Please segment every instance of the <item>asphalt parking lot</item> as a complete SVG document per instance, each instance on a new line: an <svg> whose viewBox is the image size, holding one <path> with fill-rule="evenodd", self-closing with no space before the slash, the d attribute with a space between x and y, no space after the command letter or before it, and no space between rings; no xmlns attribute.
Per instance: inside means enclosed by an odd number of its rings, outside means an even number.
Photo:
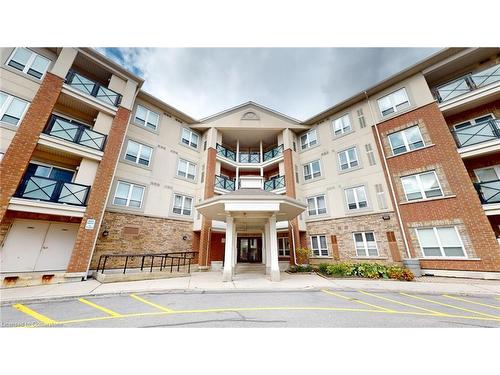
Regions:
<svg viewBox="0 0 500 375"><path fill-rule="evenodd" d="M324 289L311 291L235 292L175 293L170 292L109 295L13 303L2 305L0 309L1 327L212 327L500 327L500 296L469 296L381 292L369 292L361 290L343 291Z"/></svg>

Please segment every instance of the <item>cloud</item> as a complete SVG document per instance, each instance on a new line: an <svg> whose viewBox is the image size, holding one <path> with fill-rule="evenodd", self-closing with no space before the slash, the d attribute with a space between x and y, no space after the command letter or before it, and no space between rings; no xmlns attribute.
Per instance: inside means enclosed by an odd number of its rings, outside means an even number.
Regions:
<svg viewBox="0 0 500 375"><path fill-rule="evenodd" d="M247 101L251 100L272 108L285 114L302 120L308 118L418 61L438 50L433 48L158 48L99 48L104 54L145 79L144 89L164 101L195 118L202 118Z"/></svg>

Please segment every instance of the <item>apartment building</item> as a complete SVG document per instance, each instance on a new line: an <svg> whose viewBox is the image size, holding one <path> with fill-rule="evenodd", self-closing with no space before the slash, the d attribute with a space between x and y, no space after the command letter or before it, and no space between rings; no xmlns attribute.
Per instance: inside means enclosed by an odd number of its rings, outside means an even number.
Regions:
<svg viewBox="0 0 500 375"><path fill-rule="evenodd" d="M278 281L280 271L297 262L296 249L303 246L312 249L311 264L342 260L402 263L420 266L424 274L500 278L500 103L500 48L447 48L303 122L251 101L208 117L197 120L141 90L142 80L93 50L84 48L0 49L1 68L0 139L2 190L0 194L0 270L5 285L23 279L33 283L84 279L96 266L102 254L122 254L197 251L198 270L223 270L222 277L227 281L249 263Z"/></svg>

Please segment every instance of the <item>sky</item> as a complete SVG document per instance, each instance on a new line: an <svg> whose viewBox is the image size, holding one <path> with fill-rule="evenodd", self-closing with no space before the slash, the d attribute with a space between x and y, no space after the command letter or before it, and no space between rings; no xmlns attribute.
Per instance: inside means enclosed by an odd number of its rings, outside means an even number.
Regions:
<svg viewBox="0 0 500 375"><path fill-rule="evenodd" d="M181 111L196 119L203 118L248 101L253 101L300 120L305 120L440 50L435 48L98 48L98 50L128 69L145 79L143 89Z"/></svg>

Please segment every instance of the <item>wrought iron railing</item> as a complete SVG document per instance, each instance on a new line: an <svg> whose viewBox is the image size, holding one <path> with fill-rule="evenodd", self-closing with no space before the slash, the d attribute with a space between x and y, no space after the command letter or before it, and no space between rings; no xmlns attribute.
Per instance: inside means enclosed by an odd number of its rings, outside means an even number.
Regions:
<svg viewBox="0 0 500 375"><path fill-rule="evenodd" d="M226 177L216 175L215 178L215 188L217 188L230 191L234 191L235 189L235 181Z"/></svg>
<svg viewBox="0 0 500 375"><path fill-rule="evenodd" d="M221 156L231 160L236 161L236 152L219 144L216 145L216 150L217 154Z"/></svg>
<svg viewBox="0 0 500 375"><path fill-rule="evenodd" d="M106 139L106 135L95 131L84 125L74 121L66 119L56 115L52 115L47 125L44 130L44 133L56 137L94 149L103 151Z"/></svg>
<svg viewBox="0 0 500 375"><path fill-rule="evenodd" d="M117 106L120 104L122 96L99 83L93 81L74 71L75 70L70 70L66 77L66 83L72 87L84 93L92 96L101 101L105 103L113 106Z"/></svg>
<svg viewBox="0 0 500 375"><path fill-rule="evenodd" d="M28 176L23 179L15 195L16 197L50 202L61 203L80 206L86 206L88 194L90 186L51 179L50 178L35 176Z"/></svg>
<svg viewBox="0 0 500 375"><path fill-rule="evenodd" d="M239 162L244 163L260 163L260 152L256 151L252 151L248 152L240 152L239 155Z"/></svg>
<svg viewBox="0 0 500 375"><path fill-rule="evenodd" d="M452 133L459 148L477 144L497 139L500 139L500 120L489 120L484 122L479 123L453 130L452 129Z"/></svg>
<svg viewBox="0 0 500 375"><path fill-rule="evenodd" d="M482 204L500 203L500 180L496 180L492 181L484 182L473 184L478 192Z"/></svg>
<svg viewBox="0 0 500 375"><path fill-rule="evenodd" d="M264 162L268 160L270 160L281 155L282 155L284 147L282 146L284 145L280 145L263 153L263 160Z"/></svg>
<svg viewBox="0 0 500 375"><path fill-rule="evenodd" d="M276 177L269 180L264 181L264 190L269 191L277 190L278 189L285 188L285 176L278 176L280 177Z"/></svg>
<svg viewBox="0 0 500 375"><path fill-rule="evenodd" d="M478 72L465 75L437 87L433 91L435 98L441 103L469 92L488 85L495 82L500 81L500 64Z"/></svg>

